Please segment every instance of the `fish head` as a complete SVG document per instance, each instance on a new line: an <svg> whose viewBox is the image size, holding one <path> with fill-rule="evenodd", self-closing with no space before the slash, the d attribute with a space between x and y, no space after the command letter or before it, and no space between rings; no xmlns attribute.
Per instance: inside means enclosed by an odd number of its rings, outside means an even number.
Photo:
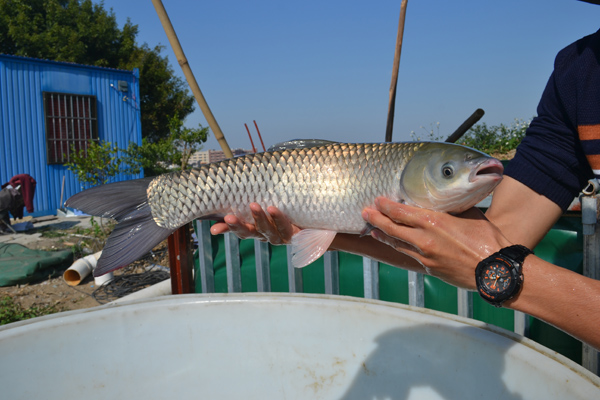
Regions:
<svg viewBox="0 0 600 400"><path fill-rule="evenodd" d="M408 204L439 211L459 213L472 207L488 196L502 179L503 167L500 161L482 152L463 146L449 143L429 142L418 148L403 170L400 179L402 199Z"/></svg>

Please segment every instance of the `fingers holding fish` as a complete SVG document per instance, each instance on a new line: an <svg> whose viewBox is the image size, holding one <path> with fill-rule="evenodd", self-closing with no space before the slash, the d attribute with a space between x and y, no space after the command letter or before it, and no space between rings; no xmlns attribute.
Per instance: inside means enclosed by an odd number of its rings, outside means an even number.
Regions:
<svg viewBox="0 0 600 400"><path fill-rule="evenodd" d="M253 202L249 206L254 222L249 224L232 214L225 215L224 222L214 224L210 231L214 235L230 232L243 239L249 239L253 238L263 241L267 241L275 245L289 244L293 235L301 230L292 224L285 214L276 207L272 206L268 207L266 211L257 203Z"/></svg>
<svg viewBox="0 0 600 400"><path fill-rule="evenodd" d="M377 209L367 208L363 212L363 217L367 222L375 227L370 233L373 238L392 247L401 252L420 261L419 258L422 254L419 248L412 243L421 242L415 236L421 233L413 227L405 217L404 212L400 207L403 206L398 203L390 201L397 206L393 210L388 207L383 209L378 206Z"/></svg>
<svg viewBox="0 0 600 400"><path fill-rule="evenodd" d="M250 206L253 217L255 221L257 231L267 238L270 243L275 245L288 244L291 242L292 236L300 231L300 228L293 225L284 213L276 207L272 206L268 207L265 213L258 203L252 203Z"/></svg>
<svg viewBox="0 0 600 400"><path fill-rule="evenodd" d="M371 232L371 237L411 257L420 262L417 257L422 254L418 248L407 242L397 238L389 235L379 229L373 229Z"/></svg>
<svg viewBox="0 0 600 400"><path fill-rule="evenodd" d="M242 239L246 239L253 238L266 241L266 238L258 232L253 224L246 223L236 216L232 214L229 214L224 217L224 222L215 223L210 230L212 235L216 235L230 232Z"/></svg>
<svg viewBox="0 0 600 400"><path fill-rule="evenodd" d="M377 197L375 201L376 208L390 219L396 223L412 227L422 227L424 223L431 223L432 221L430 217L431 211L426 209L404 205L384 197Z"/></svg>
<svg viewBox="0 0 600 400"><path fill-rule="evenodd" d="M428 273L456 286L472 290L475 289L475 268L478 262L501 248L511 244L492 223L488 221L480 210L473 208L455 216L451 214L425 210L392 202L380 198L376 203L378 209L365 209L364 218L377 229L371 233L374 238L392 246L420 262ZM454 250L448 253L448 247ZM407 243L416 248L411 249Z"/></svg>

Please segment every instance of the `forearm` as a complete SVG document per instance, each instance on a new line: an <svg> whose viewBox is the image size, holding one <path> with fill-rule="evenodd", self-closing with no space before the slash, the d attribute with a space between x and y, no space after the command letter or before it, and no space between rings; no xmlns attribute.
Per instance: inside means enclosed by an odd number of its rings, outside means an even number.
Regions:
<svg viewBox="0 0 600 400"><path fill-rule="evenodd" d="M491 205L485 214L488 219L501 230L502 234L515 244L521 244L533 249L543 238L563 213L560 207L545 197L535 192L528 187L508 176L505 176L494 192Z"/></svg>
<svg viewBox="0 0 600 400"><path fill-rule="evenodd" d="M535 256L528 256L525 261L523 269L524 280L523 287L518 296L504 304L505 307L524 312L548 323L593 346L600 350L600 306L600 282L586 277L566 269L551 264Z"/></svg>
<svg viewBox="0 0 600 400"><path fill-rule="evenodd" d="M337 234L330 247L331 250L337 250L372 258L376 260L393 266L418 272L425 273L424 269L420 263L414 259L381 242L374 239L369 236L361 237L357 235L347 234Z"/></svg>

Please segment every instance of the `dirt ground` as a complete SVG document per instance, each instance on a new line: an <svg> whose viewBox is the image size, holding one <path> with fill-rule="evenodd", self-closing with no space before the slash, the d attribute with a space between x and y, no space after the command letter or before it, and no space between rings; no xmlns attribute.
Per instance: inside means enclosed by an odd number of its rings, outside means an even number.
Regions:
<svg viewBox="0 0 600 400"><path fill-rule="evenodd" d="M0 287L0 298L7 295L13 298L14 302L19 304L24 308L51 306L61 311L75 310L98 306L109 301L115 300L119 294L111 284L102 288L95 284L94 279L90 274L78 286L69 286L62 277L63 269L60 276L46 279L38 282L21 285L5 287ZM29 237L23 236L25 246L29 248L50 251L70 249L81 244L81 229L70 227L65 228L65 224L56 223L42 228L35 228L19 235L33 235ZM149 257L121 270L115 271L115 278L131 274L131 281L135 281L138 275L148 278L147 270L150 265L162 266L161 273L162 280L168 276L168 259L166 240L154 249L154 257ZM85 249L94 252L101 249ZM44 232L43 236L39 235L40 230ZM157 272L155 267L151 273ZM123 284L121 279L117 284ZM157 279L154 275L151 279ZM79 258L76 254L75 259Z"/></svg>

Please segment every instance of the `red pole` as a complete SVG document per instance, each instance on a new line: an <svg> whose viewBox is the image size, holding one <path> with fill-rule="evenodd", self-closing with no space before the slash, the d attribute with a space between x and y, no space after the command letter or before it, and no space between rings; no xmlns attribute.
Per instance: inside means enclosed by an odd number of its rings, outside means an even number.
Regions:
<svg viewBox="0 0 600 400"><path fill-rule="evenodd" d="M266 151L265 145L264 144L259 130L257 124L255 120L253 121L255 126L258 133L259 139L260 139L263 150L264 151Z"/></svg>
<svg viewBox="0 0 600 400"><path fill-rule="evenodd" d="M193 251L191 248L191 241L190 224L186 224L178 229L168 237L168 247L171 282L172 294L176 294L193 293L195 289L193 277Z"/></svg>
<svg viewBox="0 0 600 400"><path fill-rule="evenodd" d="M248 135L250 139L252 147L253 152L256 153L256 149L253 142L249 129L247 126L247 124L244 124L248 133Z"/></svg>

